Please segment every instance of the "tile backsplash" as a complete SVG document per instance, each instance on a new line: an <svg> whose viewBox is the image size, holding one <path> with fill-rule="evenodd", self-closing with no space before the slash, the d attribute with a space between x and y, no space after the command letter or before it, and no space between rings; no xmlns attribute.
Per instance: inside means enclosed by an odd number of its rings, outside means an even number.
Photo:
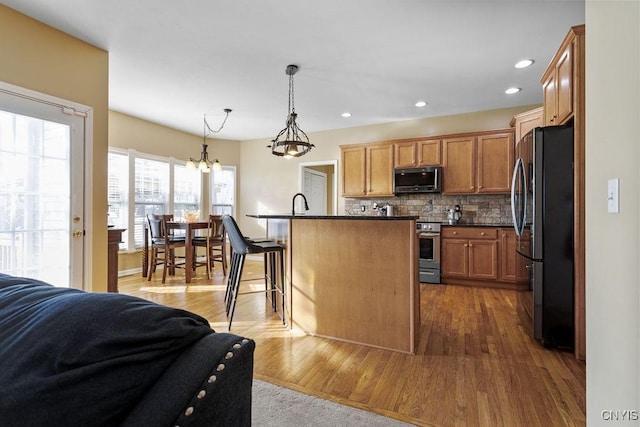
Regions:
<svg viewBox="0 0 640 427"><path fill-rule="evenodd" d="M356 198L345 198L345 214L350 215L376 215L375 204L383 206L387 203L393 206L393 215L414 215L425 221L442 222L447 220L447 212L457 204L461 206L462 214L461 224L498 224L503 225L512 224L511 203L509 195L453 195L431 194L414 194L393 197L364 199ZM365 206L365 212L361 211L361 206Z"/></svg>

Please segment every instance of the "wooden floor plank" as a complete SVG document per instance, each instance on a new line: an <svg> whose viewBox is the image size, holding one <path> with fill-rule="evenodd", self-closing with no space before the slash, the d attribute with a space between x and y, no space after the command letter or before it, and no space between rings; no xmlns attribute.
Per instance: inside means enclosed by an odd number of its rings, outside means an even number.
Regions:
<svg viewBox="0 0 640 427"><path fill-rule="evenodd" d="M263 294L241 295L238 300L231 333L253 338L257 343L254 361L254 377L324 398L424 426L585 426L585 364L575 359L571 353L545 349L531 338L516 313L517 296L514 291L498 289L481 289L448 285L421 285L421 320L416 356L295 333L284 327ZM155 279L148 281L139 276L128 276L119 279L120 292L191 311L206 317L217 332L226 332L228 324L224 308L225 284L221 269L217 268L209 281L200 271L188 286L182 274L168 278L164 285ZM260 262L248 260L244 274L259 274L263 268ZM258 283L244 285L258 289L265 285Z"/></svg>

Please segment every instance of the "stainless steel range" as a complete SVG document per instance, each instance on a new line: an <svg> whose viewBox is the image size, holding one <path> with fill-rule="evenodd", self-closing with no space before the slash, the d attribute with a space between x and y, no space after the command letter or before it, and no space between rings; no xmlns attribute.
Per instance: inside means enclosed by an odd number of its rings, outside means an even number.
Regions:
<svg viewBox="0 0 640 427"><path fill-rule="evenodd" d="M419 239L419 279L421 283L427 283L440 284L440 237L441 223L432 222L416 221L416 227Z"/></svg>

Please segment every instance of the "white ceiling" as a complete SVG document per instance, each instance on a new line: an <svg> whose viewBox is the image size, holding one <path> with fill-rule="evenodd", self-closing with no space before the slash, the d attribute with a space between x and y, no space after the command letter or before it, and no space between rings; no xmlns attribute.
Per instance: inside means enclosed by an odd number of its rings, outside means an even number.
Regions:
<svg viewBox="0 0 640 427"><path fill-rule="evenodd" d="M214 137L240 140L274 137L286 124L288 89L287 64L296 64L301 68L295 76L295 103L299 126L307 132L532 104L542 103L541 76L571 25L584 24L584 0L534 0L470 1L396 0L186 0L1 0L6 5L109 52L109 105L111 109L202 136L204 113L214 129L222 122L225 107L233 110L223 130ZM527 69L514 69L514 64L525 57L537 61ZM512 86L523 88L518 94L508 96L503 91ZM423 109L413 106L419 99L429 102ZM347 120L340 115L347 110L353 114Z"/></svg>

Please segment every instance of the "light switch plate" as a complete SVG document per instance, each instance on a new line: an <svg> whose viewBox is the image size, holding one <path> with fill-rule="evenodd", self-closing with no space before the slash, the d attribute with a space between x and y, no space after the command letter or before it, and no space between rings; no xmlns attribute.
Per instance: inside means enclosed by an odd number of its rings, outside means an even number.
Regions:
<svg viewBox="0 0 640 427"><path fill-rule="evenodd" d="M608 179L607 202L607 207L608 213L619 213L619 178Z"/></svg>

